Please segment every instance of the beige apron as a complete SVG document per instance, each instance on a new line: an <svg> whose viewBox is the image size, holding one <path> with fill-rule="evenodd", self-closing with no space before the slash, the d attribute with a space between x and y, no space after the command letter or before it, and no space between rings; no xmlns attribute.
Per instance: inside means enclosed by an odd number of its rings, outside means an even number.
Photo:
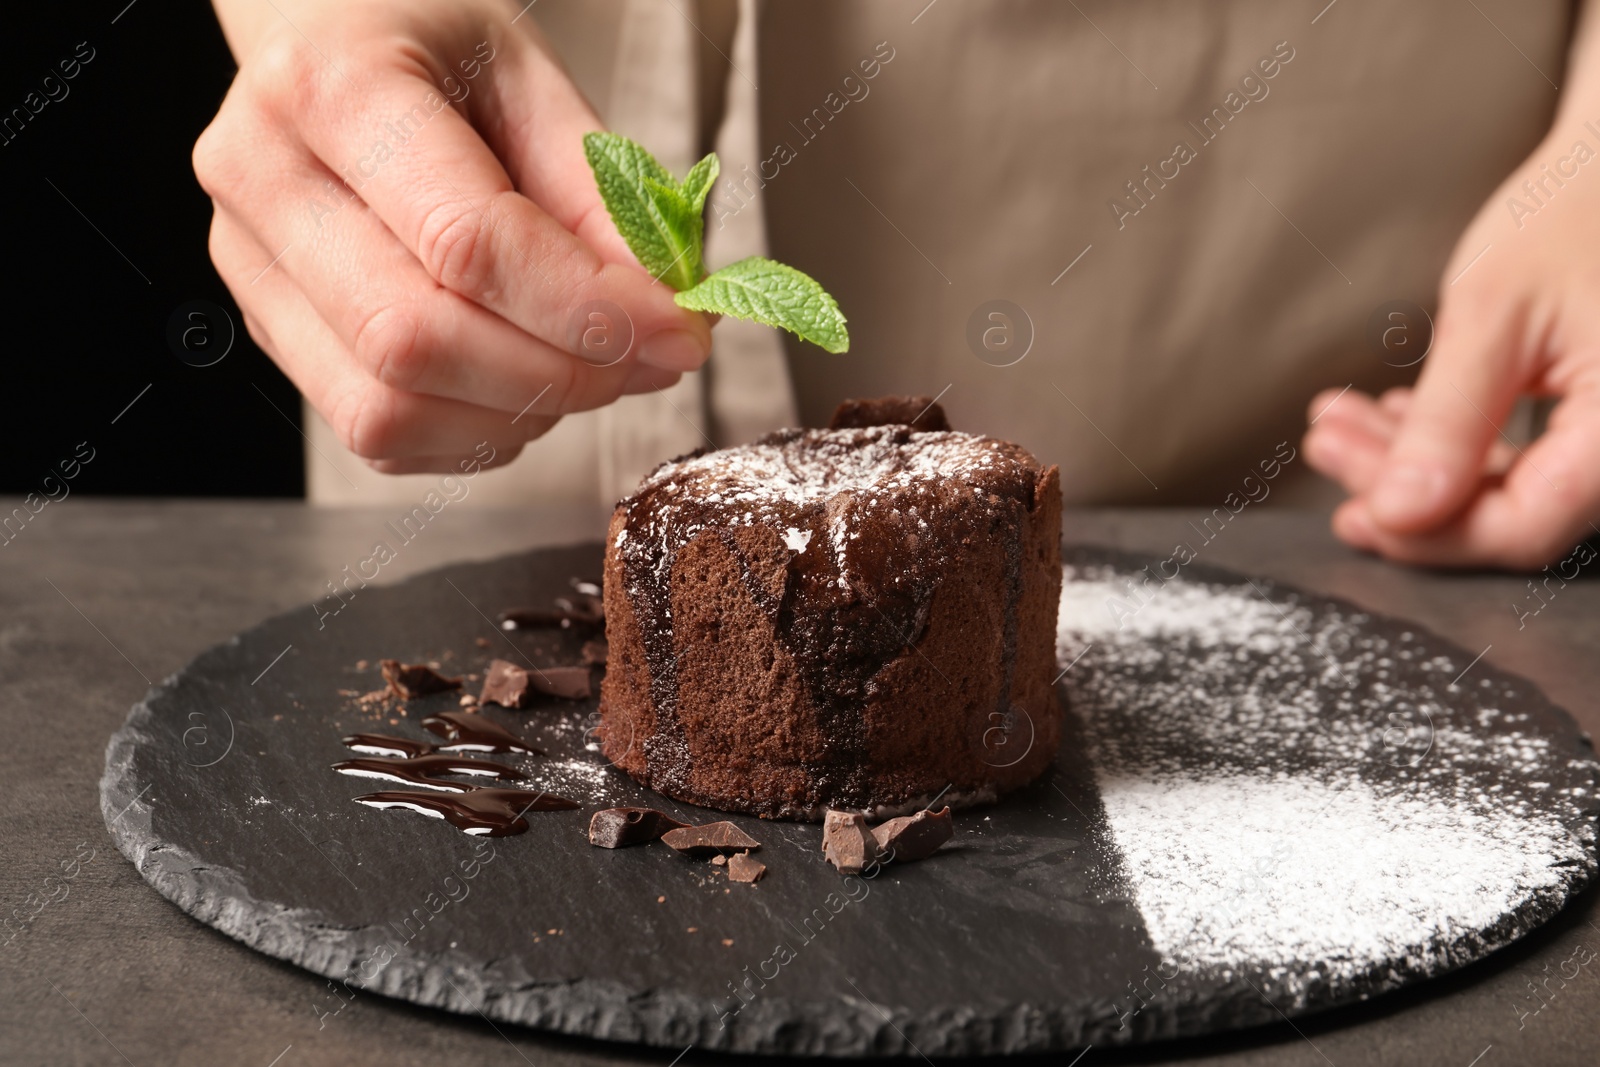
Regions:
<svg viewBox="0 0 1600 1067"><path fill-rule="evenodd" d="M1557 0L1446 2L1105 0L790 0L743 6L734 35L731 0L543 0L535 12L610 125L643 141L681 172L708 140L698 132L716 114L725 175L710 199L709 257L713 267L762 249L813 274L837 296L850 321L852 351L834 357L748 324L719 324L711 368L661 397L628 398L610 410L567 419L511 468L482 476L472 491L479 502L614 501L653 463L713 438L731 444L792 420L822 424L840 398L893 393L939 394L955 426L1017 440L1060 468L1071 502L1217 503L1284 440L1297 444L1309 398L1324 386L1379 389L1415 375L1388 363L1364 339L1374 309L1401 298L1432 308L1442 267L1458 235L1500 179L1531 151L1550 124L1573 12ZM317 502L408 501L432 480L372 475L313 420L308 495Z"/></svg>

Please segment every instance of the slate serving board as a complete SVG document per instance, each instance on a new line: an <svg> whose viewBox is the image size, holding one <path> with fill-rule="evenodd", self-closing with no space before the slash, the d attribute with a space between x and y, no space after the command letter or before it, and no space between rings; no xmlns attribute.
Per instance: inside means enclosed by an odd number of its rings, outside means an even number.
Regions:
<svg viewBox="0 0 1600 1067"><path fill-rule="evenodd" d="M1484 956L1549 918L1593 877L1596 763L1572 721L1528 683L1479 664L1475 672L1521 715L1519 730L1545 739L1566 769L1556 785L1590 800L1560 808L1587 861L1564 866L1553 886L1481 929L1454 931L1431 960L1389 960L1341 984L1318 981L1318 960L1287 970L1174 969L1155 949L1120 867L1078 721L1071 715L1059 758L1045 778L996 806L957 814L957 838L932 860L884 868L873 880L843 879L819 858L817 826L732 817L762 843L768 876L756 886L731 885L718 869L656 845L608 852L586 843L588 816L598 807L645 804L695 822L724 817L645 792L592 751L595 702L551 702L529 711L484 711L551 754L517 761L543 786L582 802L582 811L531 813L526 835L472 839L438 820L357 806L350 798L382 785L332 773L344 732L375 730L423 738L421 716L456 704L452 694L414 700L391 722L351 696L381 687L376 660L440 661L446 673L479 672L492 656L544 664L577 662L581 634L505 634L491 621L501 607L546 604L601 568L600 545L581 545L444 568L395 586L363 588L334 616L307 607L273 619L203 654L151 691L109 743L101 806L114 841L150 884L195 918L263 952L346 984L341 996L367 992L556 1031L660 1046L799 1055L981 1055L1144 1041L1272 1022L1409 984ZM1375 634L1406 634L1422 650L1467 660L1471 654L1403 623L1359 614L1349 605L1256 580L1252 588L1276 605L1353 613ZM1079 547L1066 554L1075 566L1135 572L1153 559ZM1240 585L1241 576L1194 564L1185 580ZM1483 692L1474 686L1455 697L1467 722ZM1194 666L1175 654L1153 670L1181 672ZM1158 973L1158 995L1131 997Z"/></svg>

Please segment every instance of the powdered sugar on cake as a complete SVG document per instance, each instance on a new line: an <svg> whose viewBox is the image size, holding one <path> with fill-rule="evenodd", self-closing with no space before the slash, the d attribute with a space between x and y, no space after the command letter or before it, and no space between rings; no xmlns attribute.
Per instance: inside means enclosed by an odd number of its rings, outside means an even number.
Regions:
<svg viewBox="0 0 1600 1067"><path fill-rule="evenodd" d="M1427 973L1449 964L1467 948L1484 952L1521 934L1516 918L1563 899L1573 880L1593 872L1592 761L1568 761L1545 737L1517 729L1510 683L1469 676L1450 688L1471 657L1439 654L1417 635L1370 626L1368 616L1250 586L1177 581L1143 590L1110 568L1067 566L1056 648L1073 704L1082 722L1120 866L1156 949L1175 967L1266 973L1292 990L1323 980L1336 990L1360 978L1406 970Z"/></svg>
<svg viewBox="0 0 1600 1067"><path fill-rule="evenodd" d="M630 528L619 532L616 545L635 557L651 554L658 568L669 565L674 552L703 529L763 525L774 528L791 551L803 552L815 533L822 534L843 577L857 519L877 509L900 507L908 494L949 492L980 473L991 478L998 465L1015 464L1026 454L1018 446L987 437L951 431L909 433L906 426L886 425L833 430L785 430L745 446L711 451L661 465L644 480L629 500L651 502L646 514L630 514Z"/></svg>
<svg viewBox="0 0 1600 1067"><path fill-rule="evenodd" d="M1012 448L999 440L957 432L922 432L908 438L903 427L883 426L858 429L785 431L745 446L714 451L660 467L642 482L638 493L672 484L705 503L724 505L729 510L767 511L774 502L803 503L822 500L841 492L875 492L891 486L955 477L995 463L995 453Z"/></svg>

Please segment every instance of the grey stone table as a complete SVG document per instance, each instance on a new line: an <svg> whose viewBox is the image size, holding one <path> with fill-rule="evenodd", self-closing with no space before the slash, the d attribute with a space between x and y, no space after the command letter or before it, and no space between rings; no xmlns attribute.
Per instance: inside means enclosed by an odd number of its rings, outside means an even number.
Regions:
<svg viewBox="0 0 1600 1067"><path fill-rule="evenodd" d="M46 508L0 555L0 918L13 917L0 931L0 1064L235 1064L282 1067L316 1064L671 1064L675 1053L553 1037L364 995L341 1002L319 978L262 956L193 921L148 887L108 841L97 801L105 742L147 688L201 651L268 616L313 601L344 566L364 558L392 515L382 510L327 510L292 504L98 502L76 498ZM1089 1049L1076 1064L1437 1064L1458 1067L1600 1063L1600 907L1593 892L1524 942L1458 974L1370 1004L1242 1034L1127 1050ZM1245 512L1200 552L1202 560L1344 597L1371 609L1417 620L1500 666L1535 680L1592 733L1600 736L1600 582L1579 579L1537 601L1522 578L1409 572L1348 551L1332 540L1320 515L1262 508ZM462 509L441 514L383 570L388 582L444 564L599 536L602 514ZM1075 540L1168 554L1194 516L1182 511L1099 511L1068 514L1067 534ZM690 1049L681 1067L728 1059Z"/></svg>

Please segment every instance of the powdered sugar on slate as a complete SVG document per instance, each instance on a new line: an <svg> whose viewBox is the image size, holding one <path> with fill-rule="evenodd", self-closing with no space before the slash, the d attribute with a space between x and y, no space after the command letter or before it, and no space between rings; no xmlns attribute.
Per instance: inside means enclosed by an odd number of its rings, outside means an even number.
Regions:
<svg viewBox="0 0 1600 1067"><path fill-rule="evenodd" d="M603 804L615 793L621 773L599 758L569 757L527 761L523 766L535 787L588 804Z"/></svg>
<svg viewBox="0 0 1600 1067"><path fill-rule="evenodd" d="M1506 943L1543 918L1593 869L1593 762L1557 752L1548 737L1521 726L1515 682L1470 676L1450 688L1471 657L1443 653L1437 642L1325 602L1257 587L1178 581L1139 588L1109 567L1065 567L1057 652L1063 667L1085 653L1066 678L1074 713L1082 720L1109 827L1130 887L1156 949L1176 967L1265 974L1290 994L1324 982L1333 992L1379 975L1432 972Z"/></svg>

